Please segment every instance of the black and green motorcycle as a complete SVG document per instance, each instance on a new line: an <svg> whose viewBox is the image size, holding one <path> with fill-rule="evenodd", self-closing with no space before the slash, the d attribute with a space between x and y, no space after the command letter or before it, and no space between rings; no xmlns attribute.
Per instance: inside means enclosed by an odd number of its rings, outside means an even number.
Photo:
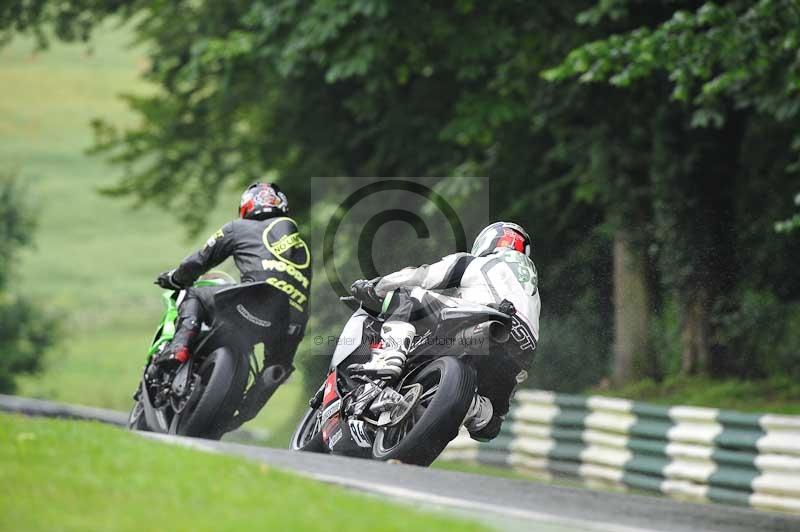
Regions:
<svg viewBox="0 0 800 532"><path fill-rule="evenodd" d="M280 331L285 321L287 298L285 293L265 283L238 284L224 272L210 272L199 279L194 286L218 286L222 288L215 295L215 315L212 323L203 325L189 361L170 371L149 371L154 356L166 348L174 336L179 305L186 291L166 291L161 295L166 309L147 355L147 362L134 398L135 402L129 417L129 429L214 439L218 438L256 416L278 387L288 378L290 370L283 366L260 366L253 349L256 344L268 341L271 331Z"/></svg>

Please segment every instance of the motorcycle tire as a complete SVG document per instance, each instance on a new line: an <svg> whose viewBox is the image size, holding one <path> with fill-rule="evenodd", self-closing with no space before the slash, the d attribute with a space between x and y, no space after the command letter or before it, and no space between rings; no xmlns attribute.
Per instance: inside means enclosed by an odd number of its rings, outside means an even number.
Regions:
<svg viewBox="0 0 800 532"><path fill-rule="evenodd" d="M182 412L176 426L175 434L217 440L224 434L242 399L249 378L249 363L246 357L238 355L225 346L212 352L200 365L196 373L200 375L204 386L203 393L189 412Z"/></svg>
<svg viewBox="0 0 800 532"><path fill-rule="evenodd" d="M297 451L323 453L329 451L323 440L321 428L308 426L312 423L316 424L317 414L320 408L308 408L305 414L298 425L294 433L290 442L290 450ZM313 431L316 430L313 434L309 434L309 430Z"/></svg>
<svg viewBox="0 0 800 532"><path fill-rule="evenodd" d="M397 460L403 463L424 466L430 465L457 435L476 392L476 377L473 369L457 358L453 357L442 357L430 363L404 384L422 384L424 389L419 404L413 409L415 416L410 415L394 427L378 428L372 450L373 459L386 461ZM432 392L434 384L438 387ZM407 427L408 421L413 426Z"/></svg>
<svg viewBox="0 0 800 532"><path fill-rule="evenodd" d="M144 412L144 408L141 401L135 401L128 418L128 429L138 431L150 431L150 429L145 418Z"/></svg>

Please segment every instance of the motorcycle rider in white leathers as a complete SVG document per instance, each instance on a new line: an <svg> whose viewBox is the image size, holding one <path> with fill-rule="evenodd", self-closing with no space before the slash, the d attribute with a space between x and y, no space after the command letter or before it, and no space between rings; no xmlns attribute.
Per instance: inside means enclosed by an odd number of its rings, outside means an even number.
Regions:
<svg viewBox="0 0 800 532"><path fill-rule="evenodd" d="M497 306L513 304L513 321L510 341L502 346L508 357L486 357L480 362L489 366L481 370L481 382L463 424L475 440L488 441L498 434L516 385L525 380L539 337L540 300L536 268L531 260L531 239L523 228L514 223L498 222L485 228L477 237L470 253L458 253L447 256L435 264L407 268L371 281L357 280L350 289L362 301L382 302L387 295L400 293L406 296L390 310L381 330L382 346L372 350L372 356L368 363L352 365L349 369L353 372L387 378L395 378L401 376L408 351L415 336L432 327L428 320L443 307L469 303Z"/></svg>

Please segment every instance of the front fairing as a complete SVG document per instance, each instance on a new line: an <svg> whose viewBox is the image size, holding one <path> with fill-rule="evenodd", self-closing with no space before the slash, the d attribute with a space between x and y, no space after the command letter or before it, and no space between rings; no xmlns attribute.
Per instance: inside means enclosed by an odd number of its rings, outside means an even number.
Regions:
<svg viewBox="0 0 800 532"><path fill-rule="evenodd" d="M366 433L364 421L357 419L350 419L343 415L342 408L343 399L338 384L339 373L335 369L329 373L324 385L322 406L320 423L323 441L330 451L335 454L360 457L368 457L371 452L371 441Z"/></svg>
<svg viewBox="0 0 800 532"><path fill-rule="evenodd" d="M364 325L367 319L371 317L365 310L359 308L351 317L346 324L338 340L329 368L332 371L357 349L361 346L364 341Z"/></svg>
<svg viewBox="0 0 800 532"><path fill-rule="evenodd" d="M182 299L183 291L179 292L173 291L164 291L161 296L164 309L160 324L153 338L150 349L148 350L147 357L148 362L152 356L160 351L164 345L173 339L175 331L178 314L178 299Z"/></svg>

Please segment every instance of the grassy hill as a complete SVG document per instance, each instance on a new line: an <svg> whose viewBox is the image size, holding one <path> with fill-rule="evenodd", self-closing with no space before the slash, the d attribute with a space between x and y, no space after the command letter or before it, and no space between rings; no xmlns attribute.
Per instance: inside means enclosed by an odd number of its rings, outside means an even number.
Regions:
<svg viewBox="0 0 800 532"><path fill-rule="evenodd" d="M37 297L64 316L66 337L50 355L43 375L22 379L21 394L117 409L127 409L144 360L144 354L160 314L159 291L151 282L159 272L172 267L185 255L205 240L187 241L184 229L176 224L176 216L150 208L133 210L127 202L100 196L97 188L114 182L121 170L84 153L92 142L90 119L101 116L123 125L136 120L117 95L123 92L140 93L153 90L137 77L147 63L141 51L129 46L132 36L128 30L108 24L99 31L91 46L54 43L48 51L36 52L32 40L18 39L0 50L0 166L22 175L37 208L39 223L35 248L25 252L17 268L20 291ZM277 393L269 407L254 423L263 427L285 426L299 401L299 383L289 383ZM220 198L219 206L209 217L208 232L235 216L239 191L231 191Z"/></svg>
<svg viewBox="0 0 800 532"><path fill-rule="evenodd" d="M337 487L321 484L242 459L169 446L96 423L35 419L0 414L0 530L61 531L111 530L120 531L165 530L334 530L351 528L358 530L480 530L480 525L384 502Z"/></svg>

